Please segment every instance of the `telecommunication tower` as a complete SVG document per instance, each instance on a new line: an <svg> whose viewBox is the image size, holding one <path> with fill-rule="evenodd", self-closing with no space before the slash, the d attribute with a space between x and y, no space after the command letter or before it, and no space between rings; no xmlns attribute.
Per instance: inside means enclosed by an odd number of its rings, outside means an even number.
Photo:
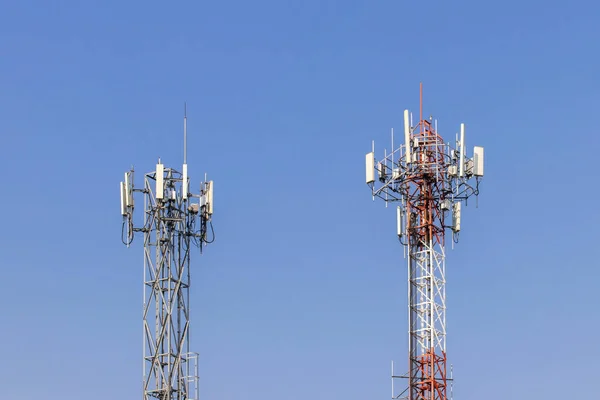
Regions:
<svg viewBox="0 0 600 400"><path fill-rule="evenodd" d="M193 247L199 247L201 252L204 245L214 240L211 219L213 212L213 182L205 180L201 185L198 193L194 194L191 190L187 161L187 117L184 111L184 159L181 172L165 166L159 158L155 171L144 174L144 186L139 188L134 186L134 168L125 173L125 181L120 183L121 201L121 213L123 217L122 240L127 247L132 243L135 233L142 233L144 240L143 339L143 400L198 400L198 354L190 351L190 256ZM134 193L144 198L143 224L139 225L134 224Z"/></svg>
<svg viewBox="0 0 600 400"><path fill-rule="evenodd" d="M465 124L460 124L460 137L457 133L455 144L445 143L437 131L437 121L423 118L423 91L421 83L419 121L413 125L412 115L408 110L404 110L404 142L395 148L393 131L391 152L384 151L384 157L379 161L375 159L374 141L371 152L366 155L366 182L372 190L373 198L377 197L397 204L397 235L405 250L405 255L408 261L408 374L401 376L394 375L394 367L392 362L392 398L414 400L445 400L451 397L451 378L448 374L446 348L446 321L445 234L447 230L451 233L453 242L457 242L461 226L461 207L472 196L478 197L479 184L484 172L484 152L482 147L475 146L471 158L467 154L465 139ZM394 389L394 378L408 378L408 387L397 396Z"/></svg>

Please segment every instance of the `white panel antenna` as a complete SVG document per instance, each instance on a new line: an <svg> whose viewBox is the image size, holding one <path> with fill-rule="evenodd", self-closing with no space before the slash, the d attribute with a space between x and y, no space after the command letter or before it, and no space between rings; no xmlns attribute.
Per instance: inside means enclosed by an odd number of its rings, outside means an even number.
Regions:
<svg viewBox="0 0 600 400"><path fill-rule="evenodd" d="M473 173L476 176L481 176L481 178L484 174L484 148L480 146L475 146L474 149L473 153L474 155L473 160L474 164Z"/></svg>
<svg viewBox="0 0 600 400"><path fill-rule="evenodd" d="M210 215L214 214L213 213L213 188L214 184L212 180L208 182L207 193L207 213Z"/></svg>
<svg viewBox="0 0 600 400"><path fill-rule="evenodd" d="M124 183L122 182L124 185L124 195L125 205L127 206L131 205L128 203L130 202L129 189L129 176L128 172L125 172L124 177Z"/></svg>
<svg viewBox="0 0 600 400"><path fill-rule="evenodd" d="M126 207L133 206L133 199L131 187L132 186L130 180L130 174L131 173L127 172L124 175L125 180L124 181L125 199L125 203Z"/></svg>
<svg viewBox="0 0 600 400"><path fill-rule="evenodd" d="M366 158L365 162L366 168L366 183L369 184L374 182L375 180L374 165L375 161L374 156L374 152L371 152L366 154Z"/></svg>
<svg viewBox="0 0 600 400"><path fill-rule="evenodd" d="M459 176L462 177L464 176L465 158L465 124L461 122L460 139L460 148L459 152L460 156L459 167Z"/></svg>
<svg viewBox="0 0 600 400"><path fill-rule="evenodd" d="M406 158L406 162L408 163L412 162L411 151L411 141L410 139L411 129L409 111L405 109L404 114L404 130L405 140Z"/></svg>
<svg viewBox="0 0 600 400"><path fill-rule="evenodd" d="M182 197L183 201L187 201L188 199L188 189L189 185L188 180L188 168L187 164L183 164L182 179Z"/></svg>
<svg viewBox="0 0 600 400"><path fill-rule="evenodd" d="M397 206L397 235L400 237L404 236L403 235L404 219L404 215L403 210L401 206Z"/></svg>
<svg viewBox="0 0 600 400"><path fill-rule="evenodd" d="M156 165L156 199L163 199L164 195L164 165L160 163Z"/></svg>
<svg viewBox="0 0 600 400"><path fill-rule="evenodd" d="M120 182L121 206L121 214L122 216L126 216L127 214L126 201L126 191L124 182Z"/></svg>
<svg viewBox="0 0 600 400"><path fill-rule="evenodd" d="M459 232L461 227L461 202L455 202L453 206L453 226L452 228L454 232Z"/></svg>

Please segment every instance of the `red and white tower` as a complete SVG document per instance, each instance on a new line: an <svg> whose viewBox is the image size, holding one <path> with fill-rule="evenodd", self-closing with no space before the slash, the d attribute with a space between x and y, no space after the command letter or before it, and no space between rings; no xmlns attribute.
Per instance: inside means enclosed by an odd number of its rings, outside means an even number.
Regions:
<svg viewBox="0 0 600 400"><path fill-rule="evenodd" d="M445 234L448 229L454 241L458 241L461 219L461 206L472 196L478 196L480 180L483 176L483 148L475 146L471 157L467 157L465 142L465 124L460 124L460 138L457 133L455 146L445 143L437 131L437 121L423 119L422 90L421 84L419 121L413 125L411 112L404 110L404 143L395 148L392 132L392 152L385 151L383 159L376 161L374 150L366 155L366 183L371 187L373 198L378 197L388 202L397 202L397 234L400 241L406 248L408 263L408 305L409 357L408 374L400 377L409 379L408 387L398 395L393 392L393 397L414 400L445 400L449 398L449 383L446 348L446 321ZM392 379L399 377L392 372Z"/></svg>

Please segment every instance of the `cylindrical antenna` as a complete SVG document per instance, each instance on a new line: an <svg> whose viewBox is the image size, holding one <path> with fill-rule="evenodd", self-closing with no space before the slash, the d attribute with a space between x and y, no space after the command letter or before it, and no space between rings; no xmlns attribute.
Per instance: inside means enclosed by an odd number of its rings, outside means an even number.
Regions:
<svg viewBox="0 0 600 400"><path fill-rule="evenodd" d="M453 366L451 363L450 368L450 400L453 400Z"/></svg>
<svg viewBox="0 0 600 400"><path fill-rule="evenodd" d="M394 143L394 131L392 127L391 130L391 142L392 152L391 154L392 168L394 168L394 154L395 150Z"/></svg>
<svg viewBox="0 0 600 400"><path fill-rule="evenodd" d="M420 120L418 121L422 121L423 119L423 85L421 81L420 86Z"/></svg>
<svg viewBox="0 0 600 400"><path fill-rule="evenodd" d="M184 101L184 164L187 164L187 119L186 104Z"/></svg>
<svg viewBox="0 0 600 400"><path fill-rule="evenodd" d="M411 127L409 119L409 111L405 109L404 114L404 128L405 144L406 164L408 164L412 162L411 150Z"/></svg>
<svg viewBox="0 0 600 400"><path fill-rule="evenodd" d="M402 238L403 234L404 219L403 212L401 206L397 206L397 236Z"/></svg>
<svg viewBox="0 0 600 400"><path fill-rule="evenodd" d="M391 368L392 376L391 380L392 386L392 394L391 398L394 399L394 363L392 359L391 364Z"/></svg>
<svg viewBox="0 0 600 400"><path fill-rule="evenodd" d="M459 177L463 177L464 173L465 153L465 124L461 122L460 131L460 141L459 152L460 150L459 159Z"/></svg>

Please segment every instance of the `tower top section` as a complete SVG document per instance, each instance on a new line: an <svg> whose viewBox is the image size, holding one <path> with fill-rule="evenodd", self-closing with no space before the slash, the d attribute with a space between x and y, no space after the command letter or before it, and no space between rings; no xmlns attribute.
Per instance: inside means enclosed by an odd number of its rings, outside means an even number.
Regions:
<svg viewBox="0 0 600 400"><path fill-rule="evenodd" d="M190 233L194 243L202 249L203 245L213 241L209 237L212 233L212 216L214 207L213 196L214 182L207 180L206 173L198 191L194 191L190 184L190 177L188 173L187 154L187 106L184 102L183 129L183 162L182 169L165 166L159 157L155 170L144 174L144 185L140 187L134 186L134 168L124 173L124 181L120 182L121 202L121 214L123 218L123 241L127 246L133 241L135 232L145 232L149 229L146 225L134 226L134 215L135 203L134 198L137 193L143 194L146 202L145 207L160 210L177 210L178 216L172 221L181 221L189 217L196 227L196 221L199 226L199 230ZM184 230L190 228L186 226Z"/></svg>
<svg viewBox="0 0 600 400"><path fill-rule="evenodd" d="M373 198L377 197L387 202L398 202L398 234L404 244L408 244L408 238L416 233L423 234L443 243L444 230L450 229L456 241L461 228L461 205L473 196L477 197L479 193L479 185L484 173L484 147L476 146L469 152L466 145L465 135L466 127L464 123L460 123L454 144L445 143L437 128L437 121L433 117L423 118L423 85L420 84L419 120L413 123L413 114L407 109L403 110L404 126L402 140L396 145L393 128L391 134L391 150L384 149L382 159L375 158L375 141L371 151L366 156L366 183L371 189Z"/></svg>

